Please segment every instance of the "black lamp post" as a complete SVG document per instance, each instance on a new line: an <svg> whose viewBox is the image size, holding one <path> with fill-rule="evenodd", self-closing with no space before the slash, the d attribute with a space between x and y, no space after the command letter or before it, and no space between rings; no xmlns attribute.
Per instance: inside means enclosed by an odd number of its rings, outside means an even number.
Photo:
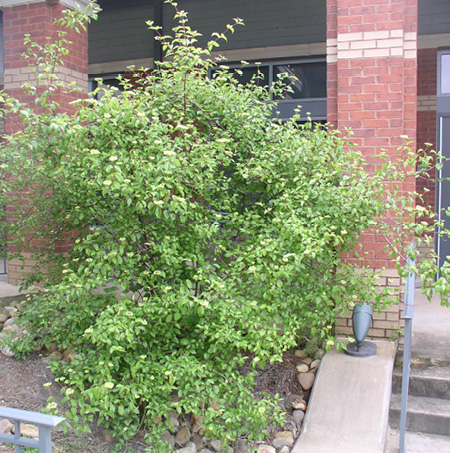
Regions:
<svg viewBox="0 0 450 453"><path fill-rule="evenodd" d="M371 326L373 318L373 310L371 306L365 303L361 305L356 305L353 310L352 321L352 326L354 335L356 342L349 343L345 351L349 355L357 357L368 357L374 355L376 352L376 344L364 340Z"/></svg>

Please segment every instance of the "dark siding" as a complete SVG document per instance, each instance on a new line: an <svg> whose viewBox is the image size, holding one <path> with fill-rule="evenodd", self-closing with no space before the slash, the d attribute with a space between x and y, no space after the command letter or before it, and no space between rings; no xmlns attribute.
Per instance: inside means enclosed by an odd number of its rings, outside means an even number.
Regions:
<svg viewBox="0 0 450 453"><path fill-rule="evenodd" d="M139 0L101 0L97 2L103 10L99 15L98 20L92 22L89 26L89 64L153 57L153 32L149 31L145 21L153 19L154 10L152 2Z"/></svg>
<svg viewBox="0 0 450 453"><path fill-rule="evenodd" d="M326 0L178 0L179 8L189 12L189 25L203 34L200 43L205 44L213 32L222 32L226 30L226 24L232 23L235 16L244 19L245 27L237 27L235 35L229 36L229 42L221 45L222 50L322 42L326 41ZM89 64L153 57L153 34L148 29L144 21L154 18L153 0L98 0L103 10L99 15L98 21L93 21L89 27ZM170 33L172 28L177 23L173 20L174 10L170 5L164 4L163 21L166 35Z"/></svg>
<svg viewBox="0 0 450 453"><path fill-rule="evenodd" d="M301 44L313 42L324 42L326 38L326 0L226 0L179 0L179 8L188 12L189 24L192 28L202 33L203 37L200 41L201 45L209 40L213 32L222 32L226 30L226 24L232 23L234 17L239 17L245 21L245 27L237 27L236 32L233 36L229 36L229 42L221 45L223 50L296 44ZM164 5L164 22L166 31L174 25L173 17L174 13L170 5Z"/></svg>
<svg viewBox="0 0 450 453"><path fill-rule="evenodd" d="M418 9L419 14L418 25L418 31L419 35L437 34L444 33L450 33L450 0L419 0Z"/></svg>

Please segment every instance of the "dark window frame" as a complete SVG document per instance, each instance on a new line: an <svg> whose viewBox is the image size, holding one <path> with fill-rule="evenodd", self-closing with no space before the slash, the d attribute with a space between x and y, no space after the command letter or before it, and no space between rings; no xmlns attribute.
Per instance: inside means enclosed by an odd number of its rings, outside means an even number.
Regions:
<svg viewBox="0 0 450 453"><path fill-rule="evenodd" d="M289 120L294 114L296 108L301 107L301 115L305 120L308 116L314 121L327 121L327 99L326 95L323 97L309 97L293 99L286 99L277 101L277 117L282 120ZM280 59L263 60L250 62L243 66L241 62L236 62L224 63L230 70L237 69L256 68L269 67L268 86L272 86L274 79L274 67L279 66L318 63L323 63L326 75L326 57L309 57L304 58ZM326 92L326 80L325 82L325 94ZM211 77L213 70L210 70Z"/></svg>

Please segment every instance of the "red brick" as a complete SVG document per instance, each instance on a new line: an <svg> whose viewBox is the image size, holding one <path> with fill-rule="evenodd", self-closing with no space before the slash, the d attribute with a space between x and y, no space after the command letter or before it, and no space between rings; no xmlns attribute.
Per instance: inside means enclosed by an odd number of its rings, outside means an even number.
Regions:
<svg viewBox="0 0 450 453"><path fill-rule="evenodd" d="M4 8L3 13L4 26L3 30L4 38L4 64L5 72L12 69L19 69L27 66L27 62L19 57L25 49L23 45L24 33L30 33L32 40L42 43L48 38L55 38L56 34L52 24L53 19L59 17L63 8L60 4L51 5L45 2L36 4L22 5ZM65 58L65 66L72 69L76 69L87 76L87 32L80 36L69 30L67 38L76 43L76 49ZM55 92L52 97L61 105L60 109L64 111L70 111L75 108L69 103L80 96L79 94L65 95ZM4 88L10 95L31 106L35 106L35 97L24 93L22 89L10 89L7 81ZM70 235L59 244L58 250L62 252L68 251L70 244ZM17 126L12 117L5 124L6 133L15 131Z"/></svg>

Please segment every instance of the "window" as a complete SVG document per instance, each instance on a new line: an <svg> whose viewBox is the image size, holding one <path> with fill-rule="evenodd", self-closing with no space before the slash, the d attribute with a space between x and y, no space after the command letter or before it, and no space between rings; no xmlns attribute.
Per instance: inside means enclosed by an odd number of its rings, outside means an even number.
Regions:
<svg viewBox="0 0 450 453"><path fill-rule="evenodd" d="M290 76L294 76L298 79L292 83L291 87L294 91L285 96L285 100L320 98L326 98L326 66L324 62L312 62L310 63L282 64L273 66L273 77L276 78L281 74L286 73Z"/></svg>
<svg viewBox="0 0 450 453"><path fill-rule="evenodd" d="M443 53L439 56L441 57L440 62L440 85L439 90L441 95L450 95L450 53Z"/></svg>
<svg viewBox="0 0 450 453"><path fill-rule="evenodd" d="M88 85L88 90L91 94L99 85L97 78L101 78L104 82L99 86L106 89L110 87L114 87L118 89L115 94L115 96L120 96L120 92L124 89L117 78L120 74L107 74L99 76L89 76ZM97 98L101 97L101 92L99 92L96 97Z"/></svg>
<svg viewBox="0 0 450 453"><path fill-rule="evenodd" d="M244 85L250 82L252 78L257 76L259 71L260 78L261 77L258 81L258 85L263 86L270 86L269 66L250 66L242 68L239 68L242 74L235 72L235 67L229 69L232 71L235 79L237 79L239 83L244 84Z"/></svg>
<svg viewBox="0 0 450 453"><path fill-rule="evenodd" d="M241 83L246 84L259 72L263 77L257 81L261 86L271 86L278 78L282 74L286 74L296 77L296 80L291 83L292 92L288 92L283 99L277 99L278 103L278 116L282 119L288 119L294 115L294 111L300 104L302 117L306 118L308 112L314 121L326 121L326 106L326 62L322 59L310 59L312 60L280 61L263 62L260 64L251 64L247 66L232 64L228 65L234 76ZM236 69L240 69L242 75L235 72Z"/></svg>

